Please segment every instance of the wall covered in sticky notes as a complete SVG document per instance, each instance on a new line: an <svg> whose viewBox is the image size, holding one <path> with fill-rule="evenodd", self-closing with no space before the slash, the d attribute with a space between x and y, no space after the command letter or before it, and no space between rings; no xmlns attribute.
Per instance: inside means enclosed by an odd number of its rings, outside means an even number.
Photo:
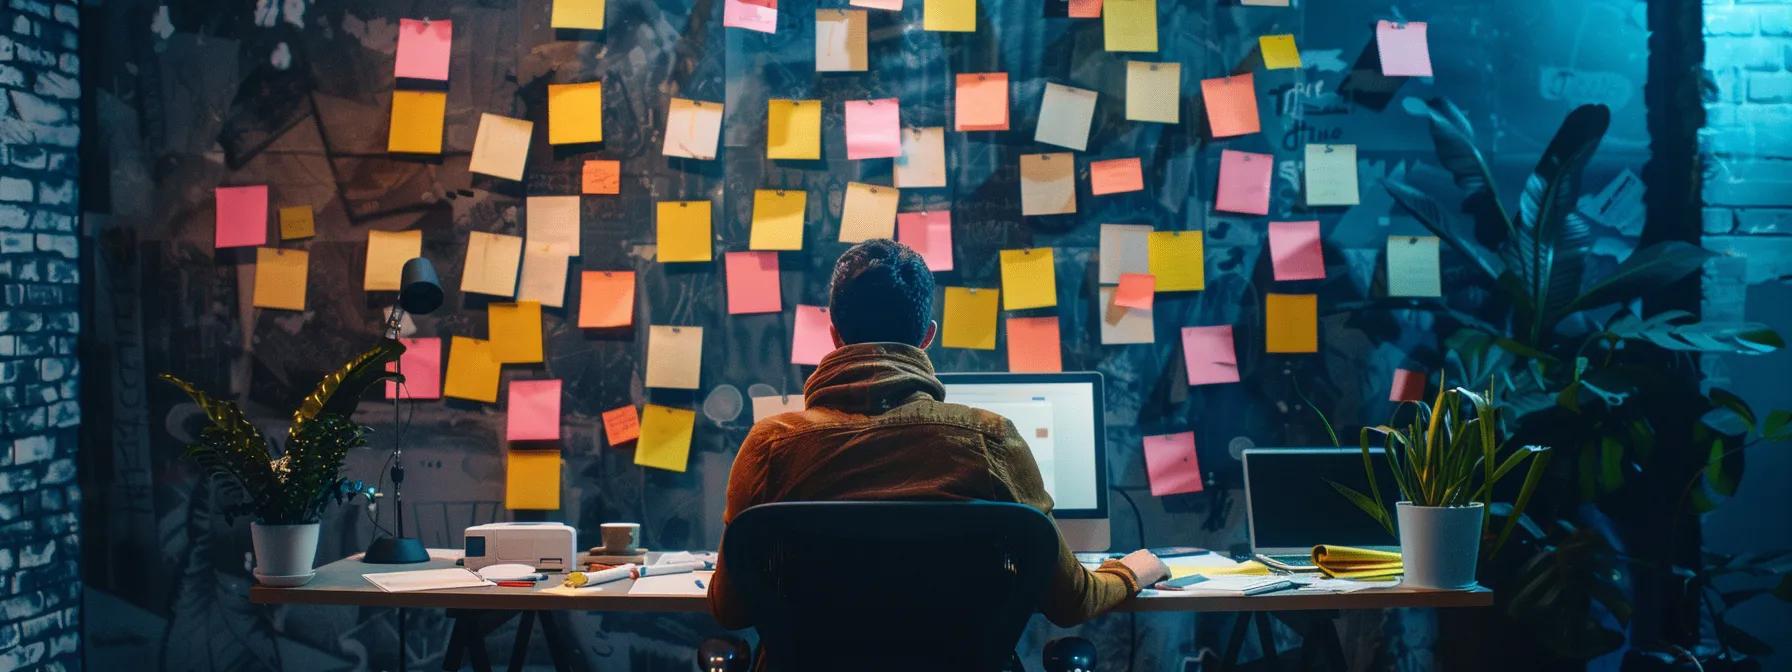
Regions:
<svg viewBox="0 0 1792 672"><path fill-rule="evenodd" d="M1639 95L1647 49L1630 0L1401 3L1403 18L1427 22L1424 44L1407 32L1382 64L1375 37L1388 3L1356 0L1292 3L1117 1L1111 26L1095 2L931 1L778 2L773 33L723 26L724 3L683 0L555 0L425 4L371 0L291 15L315 3L269 3L270 28L249 12L204 16L174 8L166 36L135 12L96 13L93 28L141 42L98 52L86 66L96 72L152 72L180 87L143 86L148 78L94 78L96 109L83 123L131 132L91 132L87 173L122 176L81 195L100 243L90 247L106 314L96 332L87 371L119 376L117 385L88 385L87 421L132 429L144 442L84 439L119 468L84 473L84 496L97 501L150 489L145 508L96 535L91 552L162 580L186 570L185 554L162 546L156 521L185 519L198 498L178 457L192 409L151 377L167 369L244 401L257 421L277 426L320 374L371 344L407 254L433 260L449 296L440 312L406 318L406 337L436 339L439 395L408 410L406 503L416 532L432 545L455 546L465 524L509 517L505 441L513 380L560 380L560 491L552 514L592 534L603 520L639 520L649 548L714 547L729 464L753 420L753 399L798 394L826 342L815 322L842 239L849 184L861 184L847 238L888 234L925 242L936 269L943 345L929 351L941 371L1096 370L1106 375L1110 475L1142 505L1149 544L1235 545L1244 534L1212 511L1238 486L1233 446L1324 444L1323 430L1293 395L1295 382L1334 419L1385 417L1394 369L1436 370L1442 337L1418 316L1336 313L1338 305L1395 290L1403 301L1429 302L1461 259L1405 237L1431 235L1389 201L1382 181L1397 174L1454 204L1454 188L1415 112L1426 97L1448 96L1463 108L1506 185L1516 185L1568 109L1592 96L1614 107L1613 131L1586 174L1590 191L1640 164L1648 139ZM1187 461L1217 478L1203 493L1153 496L1143 437L1188 433ZM306 251L304 302L255 300L259 247ZM1223 150L1271 157L1265 209L1261 171L1237 175L1254 215L1216 208ZM393 428L388 402L370 398L356 418L374 428L372 447L350 453L346 476L378 479ZM185 623L163 581L97 579L88 586ZM374 531L359 508L331 509L320 560L355 552ZM847 102L897 100L899 136L880 118L860 129L872 159L849 160ZM396 77L400 19L452 21L445 52L427 43ZM726 259L752 249L777 255L777 282L758 274L731 288ZM576 236L551 230L529 198L577 195ZM1151 273L1154 251L1165 272L1147 301L1113 306L1122 275ZM679 339L659 341L677 371L649 367L653 329L701 328L696 359ZM311 236L269 235L283 208L312 209ZM1196 338L1192 381L1185 328L1231 327L1231 351ZM767 146L774 100L818 102L813 114L792 115ZM1317 222L1318 239L1291 236L1277 258L1270 222ZM1634 236L1641 222L1592 219L1598 241ZM661 219L661 202L707 202L705 217ZM1049 269L1020 262L1004 266L1003 250L1049 250ZM730 313L730 289L771 291L750 310ZM1139 174L1102 172L1097 190L1092 163L1134 158ZM348 639L302 642L323 654L353 660ZM1049 270L1050 299L1009 288ZM1259 53L1266 35L1290 35L1299 65L1283 50ZM538 331L513 320L528 302L538 303ZM593 667L626 669L628 643ZM279 636L304 637L306 615L293 615ZM1309 145L1334 146L1329 162L1308 163ZM215 189L265 185L266 194L227 191L221 209ZM484 115L492 115L478 166L472 166ZM542 268L565 270L564 282L530 280ZM162 641L162 632L110 641Z"/></svg>

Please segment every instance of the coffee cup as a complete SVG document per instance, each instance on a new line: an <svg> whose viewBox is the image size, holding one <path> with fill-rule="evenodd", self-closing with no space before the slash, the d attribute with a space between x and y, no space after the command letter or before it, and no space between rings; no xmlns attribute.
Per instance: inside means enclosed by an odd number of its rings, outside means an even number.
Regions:
<svg viewBox="0 0 1792 672"><path fill-rule="evenodd" d="M640 527L639 523L605 523L601 525L602 550L608 554L630 554L636 552L639 544Z"/></svg>

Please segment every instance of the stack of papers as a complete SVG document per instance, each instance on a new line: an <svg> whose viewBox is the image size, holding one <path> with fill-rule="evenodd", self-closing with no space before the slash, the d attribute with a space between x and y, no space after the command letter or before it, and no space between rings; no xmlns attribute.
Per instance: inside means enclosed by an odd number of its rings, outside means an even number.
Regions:
<svg viewBox="0 0 1792 672"><path fill-rule="evenodd" d="M478 587L496 585L463 568L438 569L364 574L366 580L386 592L409 592L456 588Z"/></svg>

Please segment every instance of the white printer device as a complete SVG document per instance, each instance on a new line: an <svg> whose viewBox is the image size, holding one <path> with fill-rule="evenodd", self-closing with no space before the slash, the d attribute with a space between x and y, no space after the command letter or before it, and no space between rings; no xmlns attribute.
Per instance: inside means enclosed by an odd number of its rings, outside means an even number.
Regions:
<svg viewBox="0 0 1792 672"><path fill-rule="evenodd" d="M551 522L500 522L469 527L465 532L465 568L476 571L486 566L511 563L529 565L543 571L563 572L577 569L576 529L563 523Z"/></svg>

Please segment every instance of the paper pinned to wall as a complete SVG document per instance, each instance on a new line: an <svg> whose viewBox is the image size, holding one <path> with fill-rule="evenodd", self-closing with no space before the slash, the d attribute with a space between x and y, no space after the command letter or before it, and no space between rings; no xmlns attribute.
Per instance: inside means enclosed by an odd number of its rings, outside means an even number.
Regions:
<svg viewBox="0 0 1792 672"><path fill-rule="evenodd" d="M754 191L754 204L749 241L749 250L801 250L803 245L803 234L807 195L805 191L763 190Z"/></svg>
<svg viewBox="0 0 1792 672"><path fill-rule="evenodd" d="M620 193L620 161L614 160L588 160L583 163L582 174L582 193L590 195L616 195Z"/></svg>
<svg viewBox="0 0 1792 672"><path fill-rule="evenodd" d="M305 307L308 279L308 252L304 250L260 247L257 251L252 305L258 308L303 311Z"/></svg>
<svg viewBox="0 0 1792 672"><path fill-rule="evenodd" d="M534 302L519 302L515 303L492 303L487 306L488 318L488 334L493 359L501 364L538 363L543 360L543 346L541 304Z"/></svg>
<svg viewBox="0 0 1792 672"><path fill-rule="evenodd" d="M533 244L545 244L566 256L579 256L581 248L580 196L528 196L525 200L526 232L525 242Z"/></svg>
<svg viewBox="0 0 1792 672"><path fill-rule="evenodd" d="M403 231L392 231L370 230L368 234L367 252L364 270L364 291L395 291L400 289L403 263L411 259L421 256L422 242L422 232L417 230Z"/></svg>
<svg viewBox="0 0 1792 672"><path fill-rule="evenodd" d="M1007 353L1010 372L1035 372L1054 373L1063 371L1059 319L1055 316L1033 317L1011 317L1007 318Z"/></svg>
<svg viewBox="0 0 1792 672"><path fill-rule="evenodd" d="M894 163L893 184L900 189L946 187L947 183L946 161L944 145L945 129L941 127L905 128L902 133L901 154Z"/></svg>
<svg viewBox="0 0 1792 672"><path fill-rule="evenodd" d="M1141 160L1135 157L1095 161L1089 163L1091 190L1092 195L1104 195L1144 190L1143 180Z"/></svg>
<svg viewBox="0 0 1792 672"><path fill-rule="evenodd" d="M903 7L903 0L850 0L850 6L893 11L901 11Z"/></svg>
<svg viewBox="0 0 1792 672"><path fill-rule="evenodd" d="M1170 495L1201 492L1204 487L1193 431L1174 434L1143 437L1143 448L1151 494L1158 497Z"/></svg>
<svg viewBox="0 0 1792 672"><path fill-rule="evenodd" d="M767 132L767 158L809 160L821 158L821 126L822 112L820 100L771 99L768 103Z"/></svg>
<svg viewBox="0 0 1792 672"><path fill-rule="evenodd" d="M1010 120L1008 75L1004 72L987 72L983 73L961 73L956 76L954 126L957 131L1008 131Z"/></svg>
<svg viewBox="0 0 1792 672"><path fill-rule="evenodd" d="M525 243L516 297L520 301L532 301L548 307L559 308L564 305L570 257L550 243Z"/></svg>
<svg viewBox="0 0 1792 672"><path fill-rule="evenodd" d="M1273 155L1229 150L1222 150L1215 207L1217 211L1257 215L1268 215L1269 199L1275 161Z"/></svg>
<svg viewBox="0 0 1792 672"><path fill-rule="evenodd" d="M403 338L399 340L406 349L397 362L387 362L385 370L399 372L405 379L402 386L396 382L389 380L385 382L385 398L390 399L400 396L407 399L439 399L442 395L442 339L438 337L422 338Z"/></svg>
<svg viewBox="0 0 1792 672"><path fill-rule="evenodd" d="M778 253L773 251L738 251L725 253L725 266L728 312L734 314L776 313L782 311Z"/></svg>
<svg viewBox="0 0 1792 672"><path fill-rule="evenodd" d="M558 379L537 379L533 380L513 380L509 382L506 407L506 441L555 441L561 438L562 381Z"/></svg>
<svg viewBox="0 0 1792 672"><path fill-rule="evenodd" d="M1425 372L1401 368L1397 368L1394 372L1388 401L1394 402L1415 401L1424 401L1427 380Z"/></svg>
<svg viewBox="0 0 1792 672"><path fill-rule="evenodd" d="M949 210L899 213L897 228L897 241L913 249L922 256L930 271L939 272L952 270L954 261L951 231L951 214Z"/></svg>
<svg viewBox="0 0 1792 672"><path fill-rule="evenodd" d="M1232 137L1260 132L1260 121L1253 76L1250 72L1222 77L1202 80L1203 101L1206 107L1212 138Z"/></svg>
<svg viewBox="0 0 1792 672"><path fill-rule="evenodd" d="M504 297L513 297L519 268L523 239L516 236L476 231L469 234L460 288L462 292ZM395 282L392 289L398 289Z"/></svg>
<svg viewBox="0 0 1792 672"><path fill-rule="evenodd" d="M1290 0L1240 0L1240 5L1245 6L1287 7L1290 7Z"/></svg>
<svg viewBox="0 0 1792 672"><path fill-rule="evenodd" d="M1104 28L1104 47L1107 52L1154 52L1158 50L1157 19L1157 0L1104 0L1102 7L1102 16Z"/></svg>
<svg viewBox="0 0 1792 672"><path fill-rule="evenodd" d="M977 5L976 0L923 0L923 29L927 31L972 32L976 31L976 15Z"/></svg>
<svg viewBox="0 0 1792 672"><path fill-rule="evenodd" d="M867 12L860 10L828 9L816 9L815 67L817 72L861 72L867 70Z"/></svg>
<svg viewBox="0 0 1792 672"><path fill-rule="evenodd" d="M399 19L394 76L398 78L436 80L448 80L452 40L452 20L412 19Z"/></svg>
<svg viewBox="0 0 1792 672"><path fill-rule="evenodd" d="M506 450L506 508L512 510L557 510L561 507L562 455L557 450Z"/></svg>
<svg viewBox="0 0 1792 672"><path fill-rule="evenodd" d="M1305 191L1306 203L1311 206L1344 206L1357 205L1360 201L1357 165L1357 145L1308 144L1305 150Z"/></svg>
<svg viewBox="0 0 1792 672"><path fill-rule="evenodd" d="M715 159L724 109L723 103L672 98L669 104L662 153L669 156L706 160Z"/></svg>
<svg viewBox="0 0 1792 672"><path fill-rule="evenodd" d="M641 411L641 430L635 453L635 465L683 473L687 467L696 414L690 410L648 404Z"/></svg>
<svg viewBox="0 0 1792 672"><path fill-rule="evenodd" d="M902 152L900 114L900 102L895 98L865 100L850 100L845 102L844 121L848 160L856 160L899 157Z"/></svg>
<svg viewBox="0 0 1792 672"><path fill-rule="evenodd" d="M1052 248L1027 248L1000 251L1002 286L1005 310L1020 310L1032 308L1057 306L1055 280L1054 255Z"/></svg>
<svg viewBox="0 0 1792 672"><path fill-rule="evenodd" d="M1320 226L1319 221L1301 221L1297 222L1271 222L1268 226L1268 234L1273 270L1273 276L1276 281L1295 281L1324 279L1325 271Z"/></svg>
<svg viewBox="0 0 1792 672"><path fill-rule="evenodd" d="M512 180L521 180L524 174L527 154L532 134L533 122L482 112L469 165L471 172Z"/></svg>
<svg viewBox="0 0 1792 672"><path fill-rule="evenodd" d="M713 244L711 202L707 200L694 201L662 201L657 204L657 260L663 263L708 262L713 260Z"/></svg>
<svg viewBox="0 0 1792 672"><path fill-rule="evenodd" d="M1439 238L1431 236L1392 236L1388 238L1386 250L1388 297L1441 297L1441 285L1439 249Z"/></svg>
<svg viewBox="0 0 1792 672"><path fill-rule="evenodd" d="M602 142L603 137L602 112L603 104L602 81L548 85L548 131L550 145Z"/></svg>
<svg viewBox="0 0 1792 672"><path fill-rule="evenodd" d="M645 385L650 388L699 389L702 355L703 328L695 326L652 325L649 332L648 353L645 376Z"/></svg>
<svg viewBox="0 0 1792 672"><path fill-rule="evenodd" d="M1190 386L1213 384L1235 383L1240 381L1234 337L1234 331L1231 325L1184 327L1181 332L1187 378Z"/></svg>
<svg viewBox="0 0 1792 672"><path fill-rule="evenodd" d="M315 235L315 220L313 208L307 205L279 207L278 216L280 228L280 236L282 240L290 240L310 238Z"/></svg>
<svg viewBox="0 0 1792 672"><path fill-rule="evenodd" d="M1034 216L1075 213L1077 209L1074 155L1067 152L1042 154L1021 154L1020 159L1021 215Z"/></svg>
<svg viewBox="0 0 1792 672"><path fill-rule="evenodd" d="M854 182L849 182L844 200L839 242L846 243L856 243L871 239L890 238L894 235L895 220L899 199L899 191L893 187Z"/></svg>
<svg viewBox="0 0 1792 672"><path fill-rule="evenodd" d="M1099 231L1098 281L1103 284L1113 284L1119 282L1122 276L1128 273L1149 274L1149 237L1153 229L1151 225L1121 224L1101 224Z"/></svg>
<svg viewBox="0 0 1792 672"><path fill-rule="evenodd" d="M632 404L603 412L601 417L604 425L606 440L611 447L616 447L636 440L640 434L640 427L637 409Z"/></svg>
<svg viewBox="0 0 1792 672"><path fill-rule="evenodd" d="M1271 294L1266 295L1265 319L1266 323L1266 351L1270 353L1317 353L1317 297L1313 294Z"/></svg>
<svg viewBox="0 0 1792 672"><path fill-rule="evenodd" d="M1082 151L1086 148L1098 95L1096 91L1047 82L1045 86L1034 141Z"/></svg>
<svg viewBox="0 0 1792 672"><path fill-rule="evenodd" d="M986 350L995 350L997 336L997 319L1000 291L995 289L958 287L945 287L944 300L941 347Z"/></svg>
<svg viewBox="0 0 1792 672"><path fill-rule="evenodd" d="M1161 292L1204 291L1204 233L1200 231L1154 231L1148 234L1148 272L1156 278L1156 291Z"/></svg>
<svg viewBox="0 0 1792 672"><path fill-rule="evenodd" d="M1376 29L1376 43L1383 76L1391 77L1433 77L1433 70L1428 44L1428 24L1424 22L1401 22L1379 20Z"/></svg>
<svg viewBox="0 0 1792 672"><path fill-rule="evenodd" d="M1100 305L1102 309L1099 328L1101 344L1106 345L1147 344L1155 342L1155 332L1153 310L1128 308L1114 305L1115 286L1101 286L1098 291Z"/></svg>
<svg viewBox="0 0 1792 672"><path fill-rule="evenodd" d="M800 412L806 409L804 396L800 394L769 396L757 396L751 398L754 422L758 422L766 418L785 413Z"/></svg>
<svg viewBox="0 0 1792 672"><path fill-rule="evenodd" d="M831 330L832 324L828 308L824 306L798 305L796 308L792 344L791 364L817 366L823 358L835 349Z"/></svg>
<svg viewBox="0 0 1792 672"><path fill-rule="evenodd" d="M1121 275L1112 298L1113 305L1129 308L1149 310L1153 307L1156 288L1155 276L1149 274L1127 273Z"/></svg>
<svg viewBox="0 0 1792 672"><path fill-rule="evenodd" d="M254 185L234 187L219 187L215 189L215 248L262 246L266 244L268 236L268 185Z"/></svg>
<svg viewBox="0 0 1792 672"><path fill-rule="evenodd" d="M724 26L739 28L765 33L775 33L777 22L777 0L724 0Z"/></svg>
<svg viewBox="0 0 1792 672"><path fill-rule="evenodd" d="M1102 0L1069 0L1066 14L1070 18L1100 18L1102 14Z"/></svg>
<svg viewBox="0 0 1792 672"><path fill-rule="evenodd" d="M492 355L490 342L486 340L455 336L451 339L448 363L443 392L444 397L492 403L497 401L501 366Z"/></svg>
<svg viewBox="0 0 1792 672"><path fill-rule="evenodd" d="M626 327L632 325L635 299L635 273L631 271L583 271L581 275L581 291L578 324L579 328L609 328Z"/></svg>
<svg viewBox="0 0 1792 672"><path fill-rule="evenodd" d="M1164 62L1128 61L1125 94L1125 116L1126 120L1173 124L1179 123L1181 103L1180 96L1181 70L1180 63Z"/></svg>
<svg viewBox="0 0 1792 672"><path fill-rule="evenodd" d="M1277 34L1259 36L1259 52L1266 69L1272 70L1283 69L1297 69L1302 67L1301 57L1293 34Z"/></svg>
<svg viewBox="0 0 1792 672"><path fill-rule="evenodd" d="M437 155L441 153L445 120L446 92L437 91L393 90L388 133L388 152L393 153Z"/></svg>
<svg viewBox="0 0 1792 672"><path fill-rule="evenodd" d="M550 20L551 27L561 29L602 30L605 26L606 0L552 0L552 6Z"/></svg>

